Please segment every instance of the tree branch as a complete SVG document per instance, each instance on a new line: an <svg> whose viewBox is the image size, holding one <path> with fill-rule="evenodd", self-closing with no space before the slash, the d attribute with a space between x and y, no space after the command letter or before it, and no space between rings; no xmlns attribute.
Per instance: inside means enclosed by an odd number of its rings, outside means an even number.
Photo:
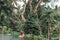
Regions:
<svg viewBox="0 0 60 40"><path fill-rule="evenodd" d="M26 22L26 20L24 16L25 11L26 7L27 4L29 4L25 2L27 1L25 0L26 1L22 0L24 2L24 6L22 12L19 6L17 10L18 10L18 11L21 15L22 21L25 22ZM15 2L16 6L17 5L16 0L11 0L14 2ZM28 0L28 1L29 1L30 0Z"/></svg>
<svg viewBox="0 0 60 40"><path fill-rule="evenodd" d="M29 4L30 6L30 12L31 14L33 9L32 4L32 0L30 0Z"/></svg>
<svg viewBox="0 0 60 40"><path fill-rule="evenodd" d="M27 4L25 0L24 2L25 2L24 6L23 10L21 14L22 20L24 22L26 22L26 20L24 16L25 11L26 7L26 6L28 3Z"/></svg>
<svg viewBox="0 0 60 40"><path fill-rule="evenodd" d="M34 6L34 10L32 11L36 12L37 10L37 9L42 1L43 0L39 0L35 7Z"/></svg>

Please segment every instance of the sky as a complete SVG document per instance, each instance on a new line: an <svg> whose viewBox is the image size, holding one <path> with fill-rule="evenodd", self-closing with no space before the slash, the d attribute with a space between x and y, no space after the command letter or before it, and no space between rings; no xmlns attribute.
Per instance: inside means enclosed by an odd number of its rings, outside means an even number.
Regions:
<svg viewBox="0 0 60 40"><path fill-rule="evenodd" d="M55 2L55 0L51 0L51 1L46 3L46 6L44 2L43 2L39 5L45 5L45 7L49 7L48 6L53 9L54 9L57 4L57 7L60 7L60 0L56 0ZM21 10L23 7L21 7L25 4L24 3L23 1L18 1L20 0L16 1L18 5L15 5L13 2L12 5L13 3L15 7L20 6ZM25 1L28 2L28 0Z"/></svg>
<svg viewBox="0 0 60 40"><path fill-rule="evenodd" d="M55 0L51 0L51 1L46 3L46 6L44 2L41 3L41 5L45 5L45 7L49 7L48 6L53 9L56 7L54 6L60 7L60 0L56 0L55 2Z"/></svg>

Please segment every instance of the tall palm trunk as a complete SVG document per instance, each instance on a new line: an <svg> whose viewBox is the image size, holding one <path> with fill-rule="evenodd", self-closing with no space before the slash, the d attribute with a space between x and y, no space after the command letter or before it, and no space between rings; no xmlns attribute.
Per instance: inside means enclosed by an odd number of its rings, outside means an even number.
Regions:
<svg viewBox="0 0 60 40"><path fill-rule="evenodd" d="M59 25L59 40L60 40L60 23Z"/></svg>
<svg viewBox="0 0 60 40"><path fill-rule="evenodd" d="M50 24L48 24L48 40L50 40Z"/></svg>
<svg viewBox="0 0 60 40"><path fill-rule="evenodd" d="M0 23L1 21L1 9L0 11Z"/></svg>
<svg viewBox="0 0 60 40"><path fill-rule="evenodd" d="M39 30L40 35L44 34L42 33L42 29L39 25L39 28L40 32Z"/></svg>

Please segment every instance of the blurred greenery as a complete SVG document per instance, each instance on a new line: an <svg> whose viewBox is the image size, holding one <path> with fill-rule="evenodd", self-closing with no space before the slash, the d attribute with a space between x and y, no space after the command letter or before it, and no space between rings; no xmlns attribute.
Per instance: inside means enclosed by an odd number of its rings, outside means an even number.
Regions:
<svg viewBox="0 0 60 40"><path fill-rule="evenodd" d="M25 37L32 38L30 39L37 40L47 40L48 38L48 31L49 29L47 28L50 28L50 33L49 31L50 35L50 40L58 40L59 38L59 32L60 18L60 8L56 7L55 9L52 9L49 7L46 8L46 7L39 5L36 12L32 12L31 14L30 9L30 7L29 2L26 6L26 8L24 14L25 19L26 17L26 22L24 22L20 19L23 19L21 17L21 13L19 13L17 9L12 6L14 5L11 5L11 0L0 0L0 34L5 34L18 35L20 34L20 30L23 30L25 33ZM33 10L36 4L37 3L39 3L35 0L33 0L31 4L33 5ZM50 0L46 0L43 2L47 2ZM50 27L49 25L50 23ZM22 8L22 10L23 10L23 9Z"/></svg>

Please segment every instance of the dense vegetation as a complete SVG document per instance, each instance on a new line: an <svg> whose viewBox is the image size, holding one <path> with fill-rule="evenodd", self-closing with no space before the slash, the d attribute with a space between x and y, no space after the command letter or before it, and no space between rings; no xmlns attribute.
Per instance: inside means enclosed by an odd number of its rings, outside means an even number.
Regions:
<svg viewBox="0 0 60 40"><path fill-rule="evenodd" d="M29 0L27 3L23 0L24 4L25 3L22 9L20 9L20 6L15 7L15 6L12 5L12 2L16 2L14 3L17 4L16 1L17 0L0 0L0 34L10 34L8 33L12 34L16 34L19 35L21 29L22 30L25 32L26 36L33 38L33 34L34 36L34 40L48 40L46 39L51 40L58 40L59 38L57 37L60 37L60 25L59 27L60 23L60 11L59 13L60 9L59 7L58 9L57 5L55 9L53 9L49 8L51 7L44 7L44 5L42 6L39 4L43 1L44 2L49 2L49 0L37 0L39 1L33 0Z"/></svg>

